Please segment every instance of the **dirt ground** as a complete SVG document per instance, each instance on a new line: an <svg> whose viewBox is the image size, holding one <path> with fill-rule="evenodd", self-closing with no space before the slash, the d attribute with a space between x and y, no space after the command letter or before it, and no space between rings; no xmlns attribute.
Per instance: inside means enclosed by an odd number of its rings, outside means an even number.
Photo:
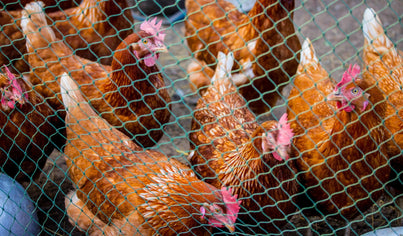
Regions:
<svg viewBox="0 0 403 236"><path fill-rule="evenodd" d="M302 2L296 0L295 23L301 42L307 37L311 39L322 64L335 79L339 78L343 70L351 63L361 64L361 55L363 40L361 29L361 20L365 8L372 7L379 14L388 35L399 49L403 49L403 42L400 38L403 34L402 20L403 5L401 0L391 1L374 1L348 0L344 1L324 0L311 0ZM174 114L170 122L166 127L166 134L155 148L175 158L184 160L189 149L189 144L186 134L190 127L192 112L198 98L189 88L187 79L186 68L191 58L189 51L185 44L183 21L167 27L166 42L169 48L169 53L162 56L160 60L162 71L171 87ZM64 197L73 187L66 172L66 165L62 154L55 151L49 160L43 173L39 179L28 186L29 193L38 206L38 215L43 228L43 235L82 235L79 231L69 223L65 212ZM397 225L403 221L398 221L398 213L389 198L385 196L379 201L377 205L367 211L367 217L359 217L351 223L353 235L358 235L372 230L382 225ZM337 230L346 224L332 218L322 219L317 217L311 219L313 232L319 234L339 235L344 233L343 229ZM304 218L297 214L284 229L283 235L305 235L309 224ZM285 110L284 100L273 109L272 115L278 118ZM289 87L284 90L284 97L288 97ZM269 115L262 115L259 119L264 121Z"/></svg>

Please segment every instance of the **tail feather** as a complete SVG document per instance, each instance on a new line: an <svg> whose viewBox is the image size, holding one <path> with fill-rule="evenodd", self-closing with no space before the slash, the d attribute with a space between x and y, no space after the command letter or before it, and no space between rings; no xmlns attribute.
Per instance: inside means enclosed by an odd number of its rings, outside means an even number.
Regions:
<svg viewBox="0 0 403 236"><path fill-rule="evenodd" d="M56 41L56 37L53 31L47 23L46 16L43 9L45 5L43 2L39 1L37 2L33 2L26 5L24 10L22 13L21 27L23 31L26 36L27 44L28 51L32 51L32 47L35 48L47 48L51 42Z"/></svg>
<svg viewBox="0 0 403 236"><path fill-rule="evenodd" d="M382 23L372 8L367 8L364 13L362 24L363 24L363 32L366 42L374 46L378 52L382 53L386 50L394 49L394 46L392 42L386 35L383 28Z"/></svg>
<svg viewBox="0 0 403 236"><path fill-rule="evenodd" d="M62 97L63 103L65 107L67 112L70 112L71 108L78 107L78 105L87 107L89 108L85 110L92 110L92 108L88 105L86 101L83 97L80 90L79 89L75 82L67 73L63 73L60 86Z"/></svg>
<svg viewBox="0 0 403 236"><path fill-rule="evenodd" d="M301 49L302 51L301 50L300 66L302 66L302 68L300 68L299 67L298 72L302 72L306 69L311 66L313 66L316 68L318 67L319 63L319 61L317 57L316 56L315 51L309 38L307 38L304 42Z"/></svg>
<svg viewBox="0 0 403 236"><path fill-rule="evenodd" d="M231 80L232 76L231 73L234 62L234 57L232 52L227 55L221 52L220 51L217 57L218 61L215 73L212 79L212 82L218 91L222 94L226 93L227 92L229 88L233 86Z"/></svg>

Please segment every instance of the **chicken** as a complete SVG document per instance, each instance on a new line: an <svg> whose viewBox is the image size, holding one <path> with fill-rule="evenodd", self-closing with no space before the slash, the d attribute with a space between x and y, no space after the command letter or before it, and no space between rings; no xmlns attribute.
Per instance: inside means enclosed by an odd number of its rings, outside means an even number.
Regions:
<svg viewBox="0 0 403 236"><path fill-rule="evenodd" d="M53 151L54 147L50 141L51 136L55 134L55 127L53 126L56 121L53 111L49 105L29 87L27 83L22 78L18 78L9 71L7 67L5 67L6 74L0 74L0 90L1 94L0 109L0 165L3 171L21 183L32 181L41 173L40 169L43 168L49 155Z"/></svg>
<svg viewBox="0 0 403 236"><path fill-rule="evenodd" d="M28 195L23 187L12 178L2 173L0 175L0 235L18 235L22 236L33 235L40 235L41 229L38 223L38 219L35 205Z"/></svg>
<svg viewBox="0 0 403 236"><path fill-rule="evenodd" d="M402 196L403 190L403 174L403 157L402 153L403 145L403 93L402 89L403 81L403 60L402 58L403 52L396 49L392 41L386 36L380 20L376 15L373 9L366 9L363 19L363 32L365 40L364 44L363 59L366 69L363 75L368 80L376 82L383 93L388 105L385 118L385 125L388 131L393 135L387 149L390 159L390 164L393 169L391 177L392 182L390 186L392 191ZM403 197L399 197L400 207L403 207Z"/></svg>
<svg viewBox="0 0 403 236"><path fill-rule="evenodd" d="M188 235L209 235L210 227L221 227L225 226L232 232L240 206L235 196L231 196L231 191L224 188L220 190L198 179L192 170L174 159L170 158L159 152L151 150L144 150L129 140L128 136L110 126L107 122L96 114L85 100L71 78L66 73L61 77L62 97L67 110L66 121L68 142L64 151L71 179L78 189L70 194L65 199L67 211L71 222L90 235L148 235L177 235L181 233Z"/></svg>
<svg viewBox="0 0 403 236"><path fill-rule="evenodd" d="M126 0L83 0L78 7L68 9L64 11L54 12L48 14L50 19L48 23L53 28L57 38L63 39L70 48L75 49L74 53L79 56L93 61L97 61L103 64L110 65L113 59L113 52L124 39L133 33L133 19Z"/></svg>
<svg viewBox="0 0 403 236"><path fill-rule="evenodd" d="M301 59L288 101L288 116L294 133L292 157L297 157L298 177L305 188L311 200L315 202L314 208L324 215L342 216L343 219L351 219L359 213L369 208L381 195L384 183L388 180L390 172L386 150L385 141L389 138L381 120L385 115L387 105L380 90L369 81L359 78L360 68L356 65L348 69L343 75L341 82L334 86L326 71L320 65L309 39L307 39L302 46ZM311 206L301 206L305 212L309 212Z"/></svg>
<svg viewBox="0 0 403 236"><path fill-rule="evenodd" d="M60 11L62 9L66 9L70 8L75 7L82 1L80 0L42 0L45 4L47 6L45 10L46 10L46 12ZM34 1L35 0L3 0L1 1L4 5L3 9L8 11L13 10L20 10L27 4Z"/></svg>
<svg viewBox="0 0 403 236"><path fill-rule="evenodd" d="M187 43L196 60L191 65L192 71L202 71L204 65L215 67L217 55L219 51L226 53L233 52L236 60L234 70L248 75L247 77L234 81L239 88L240 92L249 103L249 107L256 113L262 113L270 110L280 96L285 83L295 74L298 64L297 56L301 47L298 37L296 36L292 20L293 16L294 0L284 0L280 1L270 0L257 0L250 12L246 15L238 11L234 5L225 0L186 0L187 19L185 23ZM191 87L200 88L210 84L210 76L190 76ZM244 68L248 63L252 63L251 68Z"/></svg>
<svg viewBox="0 0 403 236"><path fill-rule="evenodd" d="M125 38L133 32L132 28L133 20L130 11L127 7L126 1L106 0L83 0L79 6L62 11L49 13L46 18L54 30L57 37L66 41L68 46L75 51L75 54L90 60L95 61L99 59L99 63L110 64L112 60L112 53L121 42ZM26 44L23 33L20 27L20 22L22 15L22 11L0 11L0 23L3 28L0 37L0 46L1 50L0 57L0 65L13 61L14 68L9 68L20 73L29 71L29 65L22 58L27 51ZM39 0L36 4L43 4Z"/></svg>
<svg viewBox="0 0 403 236"><path fill-rule="evenodd" d="M9 68L12 71L17 73L29 71L29 66L23 58L23 56L26 51L25 40L24 40L22 32L18 26L20 22L21 16L21 11L6 11L0 10L0 24L2 28L0 35L0 65L8 64L11 62L13 66Z"/></svg>
<svg viewBox="0 0 403 236"><path fill-rule="evenodd" d="M244 212L240 213L238 231L251 234L262 233L273 233L286 223L287 217L296 210L291 200L292 196L298 192L297 184L294 177L294 166L293 161L289 160L289 150L293 134L287 123L287 114L283 115L279 121L267 121L260 125L256 123L256 118L246 106L246 102L237 92L236 87L232 84L230 74L234 59L232 53L227 56L220 52L218 56L218 63L215 74L212 79L213 85L209 87L199 100L194 113L194 119L192 123L192 130L189 137L192 151L188 158L195 170L203 180L218 188L225 186L232 188L233 194L237 194L242 201Z"/></svg>
<svg viewBox="0 0 403 236"><path fill-rule="evenodd" d="M42 9L39 4L28 4L24 13L24 18L21 23L23 30L27 37L28 57L30 65L35 68L30 75L30 82L35 85L35 90L47 98L54 109L59 111L61 118L65 115L63 104L61 100L59 81L60 77L64 72L68 72L80 85L80 89L91 104L107 121L134 139L141 145L145 147L151 146L158 142L163 134L163 125L170 119L170 98L163 78L157 66L157 61L160 52L167 51L163 43L165 34L160 31L161 22L157 24L155 19L143 22L140 27L141 31L130 35L120 43L114 54L114 59L111 66L105 66L74 55L68 46L56 38L52 29L47 26Z"/></svg>

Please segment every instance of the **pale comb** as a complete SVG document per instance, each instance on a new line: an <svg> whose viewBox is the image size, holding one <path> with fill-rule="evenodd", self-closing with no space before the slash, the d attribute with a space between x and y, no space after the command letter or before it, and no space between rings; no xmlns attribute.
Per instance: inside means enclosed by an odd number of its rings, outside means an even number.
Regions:
<svg viewBox="0 0 403 236"><path fill-rule="evenodd" d="M18 83L16 78L13 73L12 74L6 65L3 65L4 69L5 69L6 75L8 79L11 83L12 86L21 94L23 94L24 91L23 90L19 83ZM27 98L27 94L25 94L24 97Z"/></svg>
<svg viewBox="0 0 403 236"><path fill-rule="evenodd" d="M290 127L290 123L289 125L288 120L287 113L284 113L280 119L279 118L278 125L279 133L277 139L277 143L283 145L287 145L291 144L291 139L293 138L294 134L292 129Z"/></svg>
<svg viewBox="0 0 403 236"><path fill-rule="evenodd" d="M153 18L153 19L148 21L144 21L140 26L140 29L148 33L153 35L158 39L161 41L164 41L165 35L164 31L161 30L162 20L157 23L156 22L157 18Z"/></svg>

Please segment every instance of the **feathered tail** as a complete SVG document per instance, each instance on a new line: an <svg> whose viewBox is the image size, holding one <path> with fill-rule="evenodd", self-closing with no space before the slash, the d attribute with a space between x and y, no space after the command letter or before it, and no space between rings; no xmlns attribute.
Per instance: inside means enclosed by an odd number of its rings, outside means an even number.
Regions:
<svg viewBox="0 0 403 236"><path fill-rule="evenodd" d="M67 73L63 73L62 77L61 78L61 92L64 105L67 111L71 110L73 108L78 106L78 104L82 105L83 106L88 105L85 107L91 108L86 102L81 94L81 92L76 84L73 80Z"/></svg>
<svg viewBox="0 0 403 236"><path fill-rule="evenodd" d="M69 133L74 136L78 134L92 134L101 133L103 137L107 137L107 142L115 142L115 146L118 143L124 143L124 145L134 150L138 148L127 136L111 126L108 122L97 114L84 98L75 82L66 72L61 77L61 92L62 98L66 111L67 138L69 139ZM81 139L75 139L76 142L80 142Z"/></svg>
<svg viewBox="0 0 403 236"><path fill-rule="evenodd" d="M232 52L227 55L221 52L219 52L217 57L218 61L214 76L213 77L211 82L220 94L224 94L233 86L234 86L231 81L232 76L231 73L232 68L234 63L234 57Z"/></svg>
<svg viewBox="0 0 403 236"><path fill-rule="evenodd" d="M375 50L379 54L384 54L390 51L397 54L397 52L392 42L386 35L383 28L382 23L372 8L367 8L364 13L362 24L363 24L363 32L365 39L366 44L373 46L368 49Z"/></svg>
<svg viewBox="0 0 403 236"><path fill-rule="evenodd" d="M47 23L46 16L43 9L45 5L43 2L39 1L38 2L34 2L27 4L22 12L21 28L26 36L27 43L26 43L28 51L31 52L35 49L42 48L48 48L50 43L56 41L56 37L53 31Z"/></svg>
<svg viewBox="0 0 403 236"><path fill-rule="evenodd" d="M309 38L307 38L304 42L301 49L300 62L297 73L302 74L309 68L312 67L314 67L314 69L317 69L319 64L319 61L317 57L316 56L315 51Z"/></svg>

